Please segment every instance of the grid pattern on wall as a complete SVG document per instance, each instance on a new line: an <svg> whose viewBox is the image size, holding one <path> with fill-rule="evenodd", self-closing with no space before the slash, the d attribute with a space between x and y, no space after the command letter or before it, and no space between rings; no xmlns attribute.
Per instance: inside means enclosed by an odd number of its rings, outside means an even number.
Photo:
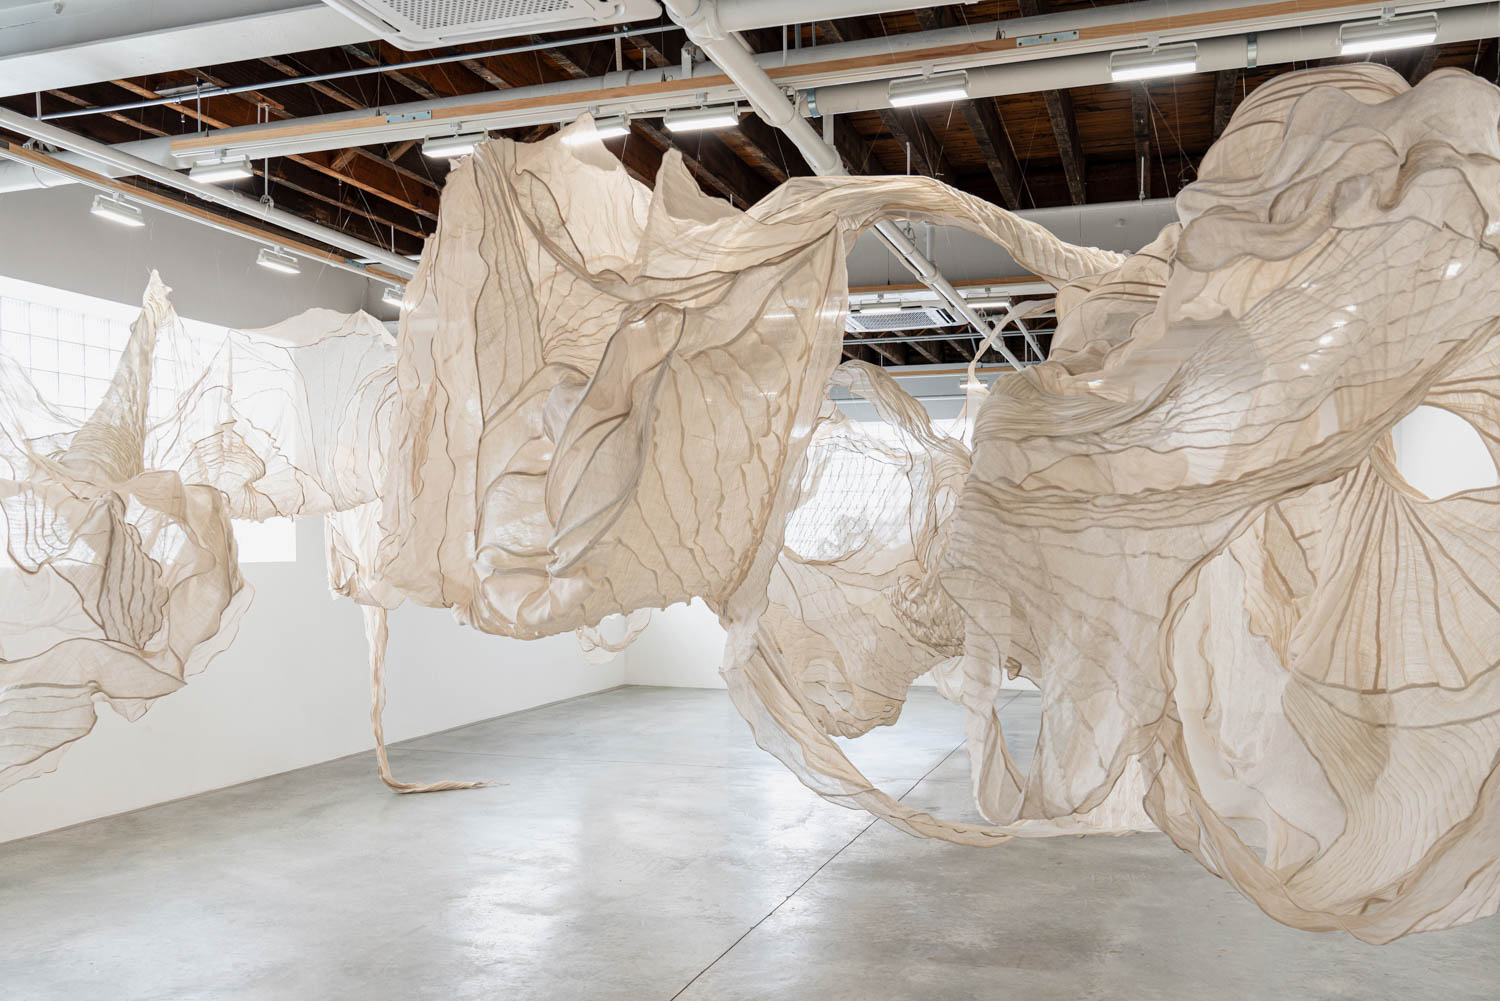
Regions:
<svg viewBox="0 0 1500 1001"><path fill-rule="evenodd" d="M0 278L0 351L24 367L42 398L64 417L84 421L104 398L128 341L135 308L17 280ZM235 520L234 527L241 563L296 561L295 526L290 519L275 519L263 523ZM177 367L168 356L167 345L162 345L153 365L147 419L153 422L168 418L179 394ZM225 334L224 328L185 322L179 336L206 342Z"/></svg>

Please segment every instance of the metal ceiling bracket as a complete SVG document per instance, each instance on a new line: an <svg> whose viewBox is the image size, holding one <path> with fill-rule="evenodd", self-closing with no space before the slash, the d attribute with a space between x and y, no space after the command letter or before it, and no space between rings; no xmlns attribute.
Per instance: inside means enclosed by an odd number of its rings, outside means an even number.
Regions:
<svg viewBox="0 0 1500 1001"><path fill-rule="evenodd" d="M1026 47L1078 40L1079 36L1078 30L1066 30L1057 32L1024 36L1017 38L1016 43L1017 47Z"/></svg>

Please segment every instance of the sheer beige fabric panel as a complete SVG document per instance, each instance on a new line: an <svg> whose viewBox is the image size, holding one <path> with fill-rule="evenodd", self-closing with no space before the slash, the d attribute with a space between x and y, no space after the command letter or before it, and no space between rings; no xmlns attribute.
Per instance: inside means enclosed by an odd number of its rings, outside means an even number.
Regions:
<svg viewBox="0 0 1500 1001"><path fill-rule="evenodd" d="M0 353L0 507L8 559L0 565L0 788L52 769L67 746L93 729L99 699L130 720L139 718L155 699L174 691L229 643L252 593L240 573L230 519L317 514L369 503L385 465L383 428L392 396L393 341L374 318L314 310L266 331L234 334L213 345L186 336L168 300L168 290L153 273L112 383L87 420L73 420L38 395L26 371L14 359ZM164 412L151 412L153 378L180 391Z"/></svg>

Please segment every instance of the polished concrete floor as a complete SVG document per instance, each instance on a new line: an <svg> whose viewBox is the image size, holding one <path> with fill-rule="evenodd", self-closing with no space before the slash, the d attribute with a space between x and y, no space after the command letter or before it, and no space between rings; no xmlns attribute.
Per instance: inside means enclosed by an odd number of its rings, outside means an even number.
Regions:
<svg viewBox="0 0 1500 1001"><path fill-rule="evenodd" d="M396 773L408 779L494 777L507 784L476 791L401 798L380 787L369 756L346 759L0 847L0 997L8 1001L497 999L748 1001L1211 999L1459 1001L1500 997L1500 918L1375 949L1339 935L1300 933L1278 926L1158 835L1023 842L983 851L914 839L818 799L756 747L722 691L625 688L412 741L394 751ZM970 813L958 712L929 692L917 691L900 725L853 743L850 751L874 780L925 810ZM1019 750L1036 731L1037 704L1023 694L1004 707Z"/></svg>

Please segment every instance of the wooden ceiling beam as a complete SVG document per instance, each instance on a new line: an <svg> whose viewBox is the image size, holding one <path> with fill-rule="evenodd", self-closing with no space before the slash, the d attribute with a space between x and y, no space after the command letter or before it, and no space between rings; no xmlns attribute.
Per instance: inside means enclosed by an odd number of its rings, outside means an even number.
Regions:
<svg viewBox="0 0 1500 1001"><path fill-rule="evenodd" d="M934 350L934 346L945 343L947 341L924 342L914 341L904 346L908 347L931 363L941 363L942 359L940 353ZM927 331L921 331L918 335L927 333Z"/></svg>
<svg viewBox="0 0 1500 1001"><path fill-rule="evenodd" d="M1410 70L1406 75L1408 83L1414 86L1433 70L1441 46L1430 45L1422 48L1418 53Z"/></svg>
<svg viewBox="0 0 1500 1001"><path fill-rule="evenodd" d="M834 145L850 174L863 175L882 172L880 163L875 154L873 145L868 138L855 127L853 122L847 116L834 122Z"/></svg>
<svg viewBox="0 0 1500 1001"><path fill-rule="evenodd" d="M944 155L941 142L937 139L924 117L917 109L881 109L880 114L893 138L909 152L913 163L920 172L934 178L951 182L956 178L956 174Z"/></svg>
<svg viewBox="0 0 1500 1001"><path fill-rule="evenodd" d="M200 201L146 179L131 183L118 179L101 177L74 163L13 144L7 151L7 157L30 163L89 184L118 192L146 205L151 205L184 217L205 222L246 235L259 241L279 244L289 251L316 259L337 262L349 261L347 253L309 242L307 237L272 226L251 224L229 209ZM377 264L366 268L370 274L395 282L405 283L407 278L392 273Z"/></svg>
<svg viewBox="0 0 1500 1001"><path fill-rule="evenodd" d="M1238 78L1239 71L1234 69L1220 70L1215 74L1215 84L1212 127L1215 140L1222 135L1232 115L1235 102L1235 88Z"/></svg>
<svg viewBox="0 0 1500 1001"><path fill-rule="evenodd" d="M459 64L472 74L478 77L496 90L510 89L511 85L479 61L470 59L471 60L460 60Z"/></svg>
<svg viewBox="0 0 1500 1001"><path fill-rule="evenodd" d="M157 137L168 136L167 132L138 120L117 112L108 112L102 116L111 120ZM64 90L50 90L45 93L63 100L77 107L88 108L97 106L92 102L84 99Z"/></svg>
<svg viewBox="0 0 1500 1001"><path fill-rule="evenodd" d="M881 108L878 113L886 129L896 141L906 147L919 170L927 175L952 182L956 175L943 153L941 144L933 134L930 127L917 109ZM825 21L817 23L817 28L835 42L851 41L869 38L874 36L862 23L855 21L832 22Z"/></svg>
<svg viewBox="0 0 1500 1001"><path fill-rule="evenodd" d="M461 61L436 65L412 67L404 71L396 71L419 82L436 96L462 96L491 89L486 80L469 69ZM385 41L375 41L364 44L374 47L373 55L376 61L369 65L393 65L409 58L405 53Z"/></svg>
<svg viewBox="0 0 1500 1001"><path fill-rule="evenodd" d="M956 102L977 144L1007 208L1015 210L1021 208L1022 188L1022 171L993 98L983 98ZM956 26L959 22L952 7L930 7L915 11L919 26L924 30L939 30ZM952 184L954 179L950 172L946 178Z"/></svg>
<svg viewBox="0 0 1500 1001"><path fill-rule="evenodd" d="M644 120L633 120L631 124L632 132L637 133L662 150L675 149L681 154L688 169L704 188L724 197L739 208L747 208L766 194L770 186L716 138L705 133L695 133L690 143L680 143L667 132Z"/></svg>
<svg viewBox="0 0 1500 1001"><path fill-rule="evenodd" d="M987 167L999 190L1005 207L1015 211L1022 207L1023 172L992 98L981 98L960 103L961 109L966 122L979 145ZM955 183L951 176L948 183Z"/></svg>
<svg viewBox="0 0 1500 1001"><path fill-rule="evenodd" d="M567 54L559 49L540 50L540 58L564 76L570 79L584 79L588 77L588 72Z"/></svg>
<svg viewBox="0 0 1500 1001"><path fill-rule="evenodd" d="M407 223L400 222L377 211L372 207L360 204L357 199L342 198L317 189L305 176L300 178L284 164L271 172L271 179L278 187L278 196L281 189L286 189L366 220L378 226L376 243L383 245L390 243L390 229L420 240L424 240L426 235L421 229ZM256 162L252 168L256 176L264 176L260 163Z"/></svg>
<svg viewBox="0 0 1500 1001"><path fill-rule="evenodd" d="M340 89L326 82L320 81L304 84L310 89L333 100L347 109L358 110L365 106L363 102L347 94ZM307 75L304 71L292 66L284 61L273 57L262 57L259 62L289 78L301 77Z"/></svg>
<svg viewBox="0 0 1500 1001"><path fill-rule="evenodd" d="M1078 132L1076 115L1071 94L1065 90L1054 89L1043 92L1051 122L1071 200L1074 205L1086 203L1086 167L1082 143Z"/></svg>
<svg viewBox="0 0 1500 1001"><path fill-rule="evenodd" d="M853 336L846 334L844 342L846 346L850 344L856 344L866 349L874 352L894 365L902 365L906 363L906 357L899 349L902 345L896 344L870 343L857 336Z"/></svg>
<svg viewBox="0 0 1500 1001"><path fill-rule="evenodd" d="M627 41L636 49L638 57L644 68L649 67L661 68L672 64L672 58L662 48L644 36L635 36ZM680 60L680 43L677 47L679 54L677 58Z"/></svg>
<svg viewBox="0 0 1500 1001"><path fill-rule="evenodd" d="M439 94L425 83L403 71L393 70L382 71L381 76L400 85L424 100L432 100L438 98ZM347 55L366 66L380 66L385 64L381 59L357 44L348 44L340 47Z"/></svg>
<svg viewBox="0 0 1500 1001"><path fill-rule="evenodd" d="M744 159L779 184L791 177L810 176L814 172L791 140L769 125L752 112L741 117L737 128L719 133L724 142Z"/></svg>
<svg viewBox="0 0 1500 1001"><path fill-rule="evenodd" d="M1043 92L1055 141L1058 147L1070 198L1074 204L1086 203L1085 167L1084 156L1071 95L1067 90L1050 89ZM1022 17L1039 16L1049 11L1048 0L1019 0L1019 7Z"/></svg>

